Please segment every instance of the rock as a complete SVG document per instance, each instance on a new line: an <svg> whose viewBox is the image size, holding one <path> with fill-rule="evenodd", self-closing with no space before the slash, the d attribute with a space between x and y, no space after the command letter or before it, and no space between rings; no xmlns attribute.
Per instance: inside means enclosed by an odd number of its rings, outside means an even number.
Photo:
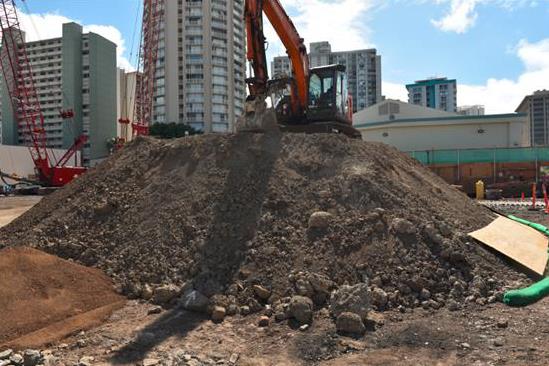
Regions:
<svg viewBox="0 0 549 366"><path fill-rule="evenodd" d="M430 224L429 224L425 226L424 231L425 235L432 243L440 245L443 241L443 239L434 225Z"/></svg>
<svg viewBox="0 0 549 366"><path fill-rule="evenodd" d="M148 359L144 359L142 365L145 366L154 366L160 364L160 360L159 359L147 358Z"/></svg>
<svg viewBox="0 0 549 366"><path fill-rule="evenodd" d="M294 318L301 324L308 324L312 322L313 314L313 303L311 299L303 296L293 296L290 301L290 305L289 309L290 317Z"/></svg>
<svg viewBox="0 0 549 366"><path fill-rule="evenodd" d="M78 366L92 366L95 359L94 358L94 357L89 356L85 356L81 358L80 359L78 362Z"/></svg>
<svg viewBox="0 0 549 366"><path fill-rule="evenodd" d="M399 218L394 218L391 224L391 229L396 233L402 235L410 235L415 234L416 230L415 225L411 222L405 219Z"/></svg>
<svg viewBox="0 0 549 366"><path fill-rule="evenodd" d="M465 342L464 342L460 344L461 347L467 349L471 348L470 344Z"/></svg>
<svg viewBox="0 0 549 366"><path fill-rule="evenodd" d="M303 332L307 330L310 326L309 324L303 324L305 325L301 325L299 328L299 330Z"/></svg>
<svg viewBox="0 0 549 366"><path fill-rule="evenodd" d="M12 354L13 354L13 350L11 349L7 349L7 350L0 352L0 360L2 360L9 359Z"/></svg>
<svg viewBox="0 0 549 366"><path fill-rule="evenodd" d="M9 359L10 360L12 364L18 365L22 365L24 361L22 354L15 353L11 355Z"/></svg>
<svg viewBox="0 0 549 366"><path fill-rule="evenodd" d="M153 291L152 287L148 284L145 284L142 289L141 296L144 300L150 300L153 296Z"/></svg>
<svg viewBox="0 0 549 366"><path fill-rule="evenodd" d="M450 299L447 305L449 310L452 311L458 311L461 307L459 303L452 299Z"/></svg>
<svg viewBox="0 0 549 366"><path fill-rule="evenodd" d="M336 328L338 333L343 334L360 335L364 334L365 330L365 326L362 321L361 317L357 314L348 312L343 312L337 317L336 324Z"/></svg>
<svg viewBox="0 0 549 366"><path fill-rule="evenodd" d="M149 332L144 332L139 334L135 341L135 343L136 343L143 346L148 346L152 344L156 341L156 337L155 333Z"/></svg>
<svg viewBox="0 0 549 366"><path fill-rule="evenodd" d="M270 318L267 316L261 316L258 322L258 326L261 327L268 327L270 324Z"/></svg>
<svg viewBox="0 0 549 366"><path fill-rule="evenodd" d="M162 312L162 307L160 306L155 306L151 308L150 308L147 313L149 315L158 314Z"/></svg>
<svg viewBox="0 0 549 366"><path fill-rule="evenodd" d="M327 212L319 211L318 212L314 212L310 217L308 223L308 227L312 229L323 229L328 227L333 218L333 215Z"/></svg>
<svg viewBox="0 0 549 366"><path fill-rule="evenodd" d="M387 293L383 290L379 288L375 287L377 288L374 288L370 295L371 299L372 305L376 306L379 309L383 309L386 305L388 301L388 297Z"/></svg>
<svg viewBox="0 0 549 366"><path fill-rule="evenodd" d="M503 338L499 337L493 340L493 342L494 346L499 347L503 346L505 342Z"/></svg>
<svg viewBox="0 0 549 366"><path fill-rule="evenodd" d="M232 365L235 365L238 360L239 356L239 355L240 354L235 353L231 354L231 355L229 359L229 363Z"/></svg>
<svg viewBox="0 0 549 366"><path fill-rule="evenodd" d="M430 291L424 288L423 288L420 293L420 298L424 300L429 300L431 298L431 294Z"/></svg>
<svg viewBox="0 0 549 366"><path fill-rule="evenodd" d="M164 305L169 303L178 296L181 290L178 286L172 284L161 286L156 288L153 295L152 302L159 305Z"/></svg>
<svg viewBox="0 0 549 366"><path fill-rule="evenodd" d="M278 312L274 314L275 321L280 322L288 319L288 315L284 312Z"/></svg>
<svg viewBox="0 0 549 366"><path fill-rule="evenodd" d="M198 291L192 289L185 292L181 298L179 299L179 303L182 308L186 310L205 313L207 311L209 304L209 299L204 295Z"/></svg>
<svg viewBox="0 0 549 366"><path fill-rule="evenodd" d="M5 360L0 360L0 366L9 366L11 363L12 362L8 359L3 359Z"/></svg>
<svg viewBox="0 0 549 366"><path fill-rule="evenodd" d="M333 292L330 301L330 311L333 316L337 318L342 312L351 312L359 315L361 319L365 319L368 313L370 306L370 300L367 283L360 283L353 286L343 285L338 290Z"/></svg>
<svg viewBox="0 0 549 366"><path fill-rule="evenodd" d="M367 329L373 331L381 327L385 324L385 317L380 313L372 311L368 313L367 317L364 321L364 324Z"/></svg>
<svg viewBox="0 0 549 366"><path fill-rule="evenodd" d="M242 306L240 309L240 313L243 315L249 315L251 311L250 307L248 306Z"/></svg>
<svg viewBox="0 0 549 366"><path fill-rule="evenodd" d="M227 307L227 314L228 316L232 316L237 315L239 311L239 307L236 304L232 303Z"/></svg>
<svg viewBox="0 0 549 366"><path fill-rule="evenodd" d="M254 292L258 298L259 297L262 300L267 301L271 295L271 291L259 285L254 285L253 288Z"/></svg>
<svg viewBox="0 0 549 366"><path fill-rule="evenodd" d="M28 349L23 352L23 356L24 364L26 366L35 366L41 363L42 362L42 358L40 353L38 350Z"/></svg>
<svg viewBox="0 0 549 366"><path fill-rule="evenodd" d="M212 321L217 322L222 322L224 319L226 315L226 310L224 307L218 306L214 306L211 316Z"/></svg>
<svg viewBox="0 0 549 366"><path fill-rule="evenodd" d="M86 339L78 339L76 343L76 344L79 348L83 348L87 346L87 342Z"/></svg>
<svg viewBox="0 0 549 366"><path fill-rule="evenodd" d="M501 319L503 320L498 320L497 325L497 327L503 329L508 327L508 322L509 321Z"/></svg>

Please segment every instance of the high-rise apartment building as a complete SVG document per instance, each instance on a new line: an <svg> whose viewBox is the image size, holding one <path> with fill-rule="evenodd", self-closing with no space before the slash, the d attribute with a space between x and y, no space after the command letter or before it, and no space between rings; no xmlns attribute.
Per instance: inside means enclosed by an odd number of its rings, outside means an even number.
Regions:
<svg viewBox="0 0 549 366"><path fill-rule="evenodd" d="M349 91L353 99L353 106L354 112L364 109L377 103L382 100L381 79L381 56L377 55L376 49L370 49L339 52L332 52L330 42L310 43L309 52L310 67L316 67L337 64L345 65L347 69ZM289 58L285 56L274 57L271 67L274 78L292 75L292 67Z"/></svg>
<svg viewBox="0 0 549 366"><path fill-rule="evenodd" d="M85 164L91 164L108 156L109 152L108 141L116 136L116 45L103 37L93 33L83 34L82 27L75 23L65 23L63 27L62 37L25 43L33 74L34 81L44 118L47 146L51 148L66 149L72 145L77 137L83 134L88 136L88 141L83 150L83 159ZM25 126L18 126L8 92L2 76L1 98L2 104L2 143L8 145L27 144L28 137ZM72 110L74 117L65 120L60 112Z"/></svg>
<svg viewBox="0 0 549 366"><path fill-rule="evenodd" d="M457 108L457 113L462 115L475 116L480 116L485 115L485 107L482 105L473 105L469 106L461 106Z"/></svg>
<svg viewBox="0 0 549 366"><path fill-rule="evenodd" d="M446 78L432 78L430 79L417 81L413 84L406 85L408 92L409 103L419 105L430 108L442 110L449 112L457 112L457 85L456 80L450 80Z"/></svg>
<svg viewBox="0 0 549 366"><path fill-rule="evenodd" d="M118 68L117 71L117 121L125 120L129 122L134 121L134 112L136 104L137 85L142 74L136 71L131 72L127 72L123 69ZM123 138L127 141L132 140L133 131L130 123L125 124L121 123L118 123L117 132L117 137Z"/></svg>
<svg viewBox="0 0 549 366"><path fill-rule="evenodd" d="M530 137L532 146L549 145L549 90L544 90L540 91L537 91L532 95L525 97L515 112L527 113L528 115L530 126Z"/></svg>
<svg viewBox="0 0 549 366"><path fill-rule="evenodd" d="M245 82L245 34L243 18L244 0L165 0L163 22L161 29L156 76L153 115L153 123L184 123L204 132L227 132L233 129L234 122L243 112L246 95Z"/></svg>

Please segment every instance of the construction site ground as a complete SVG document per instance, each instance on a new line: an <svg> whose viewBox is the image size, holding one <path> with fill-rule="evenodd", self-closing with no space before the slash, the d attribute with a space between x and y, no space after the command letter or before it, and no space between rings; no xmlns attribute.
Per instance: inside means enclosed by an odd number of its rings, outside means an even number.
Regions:
<svg viewBox="0 0 549 366"><path fill-rule="evenodd" d="M523 308L510 308L501 303L485 305L469 304L458 311L414 309L405 313L393 310L377 314L377 329L368 331L363 338L350 338L337 335L334 324L326 312L317 313L311 327L303 331L284 322L271 324L268 328L257 327L259 315L228 317L220 324L215 324L207 317L180 310L162 310L142 300L132 300L111 315L106 322L96 328L74 331L72 336L42 346L41 350L51 351L49 361L53 365L77 365L81 359L94 365L120 364L125 365L212 365L216 364L259 365L528 365L547 365L549 358L549 298ZM7 220L23 212L40 198L28 197L4 198L0 199L0 218ZM544 224L549 224L548 216L541 211L533 212L521 207L504 208L506 213L524 216ZM22 349L28 345L18 344Z"/></svg>
<svg viewBox="0 0 549 366"><path fill-rule="evenodd" d="M42 196L12 196L8 197L0 197L0 228L8 224L16 218L31 208L37 203L41 200Z"/></svg>

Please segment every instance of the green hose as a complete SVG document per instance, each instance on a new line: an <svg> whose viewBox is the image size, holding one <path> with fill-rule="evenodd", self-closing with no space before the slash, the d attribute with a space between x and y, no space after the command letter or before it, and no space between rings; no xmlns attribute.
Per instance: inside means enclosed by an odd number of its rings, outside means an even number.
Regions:
<svg viewBox="0 0 549 366"><path fill-rule="evenodd" d="M513 306L523 306L531 304L541 299L549 294L549 278L546 278L528 287L522 289L514 290L507 291L504 295L503 302L508 305Z"/></svg>
<svg viewBox="0 0 549 366"><path fill-rule="evenodd" d="M521 289L507 291L504 295L503 302L510 306L525 306L536 302L549 295L549 278L546 278L528 287ZM535 223L510 215L509 214L508 218L533 228L549 237L549 229L543 225Z"/></svg>

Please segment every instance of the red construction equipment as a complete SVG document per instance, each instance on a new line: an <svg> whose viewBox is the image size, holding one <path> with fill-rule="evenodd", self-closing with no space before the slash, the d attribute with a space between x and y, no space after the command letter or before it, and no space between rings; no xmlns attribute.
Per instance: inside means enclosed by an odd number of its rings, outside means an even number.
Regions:
<svg viewBox="0 0 549 366"><path fill-rule="evenodd" d="M86 168L65 166L68 162L85 143L88 137L81 135L63 157L56 162L47 147L46 140L46 132L44 128L44 119L34 82L33 75L16 9L15 0L0 0L0 25L2 33L2 50L0 56L0 66L12 104L15 118L18 126L23 126L25 130L24 138L29 144L29 148L40 184L55 187L63 186L86 171ZM75 114L71 111L61 111L67 116Z"/></svg>
<svg viewBox="0 0 549 366"><path fill-rule="evenodd" d="M133 136L145 135L149 135L149 127L152 122L153 116L153 106L155 91L155 79L158 61L158 52L160 39L161 27L164 11L164 0L144 0L142 30L137 83L136 97L135 101L133 121L132 126ZM139 71L143 72L139 78Z"/></svg>
<svg viewBox="0 0 549 366"><path fill-rule="evenodd" d="M311 133L316 132L342 133L354 138L361 138L361 133L352 127L352 101L349 96L346 67L342 65L330 65L314 68L310 66L304 39L300 35L279 0L245 0L245 18L247 34L247 58L253 68L252 76L246 80L249 90L246 106L246 114L237 122L237 130L262 132L277 127L282 131ZM264 16L269 20L284 46L292 64L292 77L273 80L269 79L263 23ZM265 99L280 90L290 88L290 96L285 96L272 108L266 108Z"/></svg>

